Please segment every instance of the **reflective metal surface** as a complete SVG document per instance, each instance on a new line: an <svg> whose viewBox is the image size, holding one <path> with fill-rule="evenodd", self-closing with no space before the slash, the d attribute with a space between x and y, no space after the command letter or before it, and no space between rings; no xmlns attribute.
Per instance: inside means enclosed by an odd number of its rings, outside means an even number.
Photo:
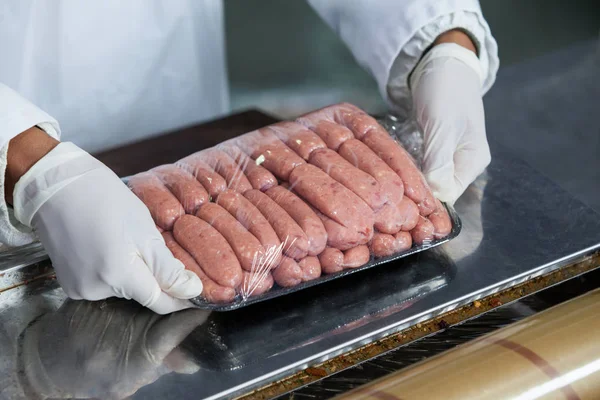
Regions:
<svg viewBox="0 0 600 400"><path fill-rule="evenodd" d="M492 142L493 162L488 170L455 206L463 222L463 231L457 238L433 251L420 254L278 299L231 312L206 315L171 316L152 337L149 332L163 319L126 302L65 302L65 296L53 280L42 280L0 293L0 398L32 398L32 393L61 398L92 395L98 397L126 397L145 399L172 399L232 397L314 363L345 352L481 297L557 268L590 253L600 246L600 216L522 162L510 156L504 148ZM189 320L198 325L184 341L185 334L194 328L182 322ZM77 386L66 380L60 376L74 376ZM22 386L26 386L28 395L24 397ZM165 344L157 338L172 339Z"/></svg>

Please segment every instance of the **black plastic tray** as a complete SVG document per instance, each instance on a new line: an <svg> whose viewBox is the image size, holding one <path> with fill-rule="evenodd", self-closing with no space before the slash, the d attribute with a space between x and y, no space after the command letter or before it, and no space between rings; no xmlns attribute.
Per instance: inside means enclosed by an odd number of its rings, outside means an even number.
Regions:
<svg viewBox="0 0 600 400"><path fill-rule="evenodd" d="M379 258L372 258L370 262L360 267L351 269L346 269L337 273L324 275L312 281L304 282L292 287L281 287L275 284L271 290L263 294L249 297L244 299L240 294L232 302L226 303L212 303L201 297L190 299L198 308L216 311L231 311L254 304L283 296L289 294L352 274L368 269L436 247L453 239L459 234L462 228L461 220L451 205L444 204L449 213L452 223L452 229L449 235L442 239L435 240L430 243L425 245L415 246L408 250L391 256Z"/></svg>

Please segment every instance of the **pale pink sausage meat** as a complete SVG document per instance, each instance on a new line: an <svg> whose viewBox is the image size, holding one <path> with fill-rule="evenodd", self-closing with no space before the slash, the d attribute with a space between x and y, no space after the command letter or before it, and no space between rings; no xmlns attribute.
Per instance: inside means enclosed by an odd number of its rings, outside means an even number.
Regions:
<svg viewBox="0 0 600 400"><path fill-rule="evenodd" d="M265 259L265 251L263 247L256 237L249 232L243 225L226 210L217 204L213 203L208 203L201 207L196 215L208 223L218 231L227 241L235 253L243 269L247 271L253 271L256 266L263 264ZM271 269L273 266L270 264L264 267Z"/></svg>
<svg viewBox="0 0 600 400"><path fill-rule="evenodd" d="M327 232L321 220L313 210L301 199L291 191L281 186L276 186L264 192L286 211L302 229L306 235L309 243L308 252L308 256L315 256L322 252L325 248L327 243Z"/></svg>
<svg viewBox="0 0 600 400"><path fill-rule="evenodd" d="M160 180L157 176L150 172L145 172L132 176L128 181L128 186L134 193L147 207L156 225L164 230L171 230L176 220L180 217L185 214L185 210L177 199Z"/></svg>
<svg viewBox="0 0 600 400"><path fill-rule="evenodd" d="M243 276L240 264L233 250L225 238L215 229L209 224L196 216L188 215L184 215L178 219L174 226L173 235L178 243L189 253L190 253L206 274L214 281L223 286L235 288L241 284Z"/></svg>
<svg viewBox="0 0 600 400"><path fill-rule="evenodd" d="M279 139L273 132L266 128L248 133L237 138L232 142L252 157L259 164L271 172L280 179L287 180L290 174L295 167L304 163L304 160L301 158Z"/></svg>
<svg viewBox="0 0 600 400"><path fill-rule="evenodd" d="M330 218L350 229L370 238L373 231L374 216L372 210L363 200L315 166L308 164L304 164L295 168L290 175L290 187L318 210Z"/></svg>
<svg viewBox="0 0 600 400"><path fill-rule="evenodd" d="M214 303L220 303L229 302L233 300L236 294L234 288L219 285L215 281L208 277L191 255L177 243L171 232L164 232L162 235L167 246L175 258L176 258L182 262L187 270L194 272L200 279L203 285L202 296L208 301Z"/></svg>
<svg viewBox="0 0 600 400"><path fill-rule="evenodd" d="M208 201L209 197L208 193L203 186L199 183L197 179L188 172L172 164L156 167L151 170L173 194L180 202L188 214L194 214L200 206Z"/></svg>
<svg viewBox="0 0 600 400"><path fill-rule="evenodd" d="M226 190L217 196L216 203L224 208L234 217L251 233L259 240L269 257L273 258L274 263L277 264L281 256L281 243L277 234L271 225L261 212L246 198L239 193L232 190Z"/></svg>
<svg viewBox="0 0 600 400"><path fill-rule="evenodd" d="M364 265L368 263L370 259L370 253L368 245L360 245L344 252L344 268L357 268Z"/></svg>
<svg viewBox="0 0 600 400"><path fill-rule="evenodd" d="M221 192L227 189L227 183L225 179L211 168L207 163L202 160L198 153L196 153L179 160L176 165L190 172L205 188L211 197L215 197Z"/></svg>
<svg viewBox="0 0 600 400"><path fill-rule="evenodd" d="M372 129L363 137L363 142L395 171L400 177L404 184L404 194L417 204L423 203L420 209L423 213L432 212L435 208L434 198L430 190L427 185L423 176L415 164L411 156L383 129L378 130Z"/></svg>
<svg viewBox="0 0 600 400"><path fill-rule="evenodd" d="M233 144L225 144L218 147L218 148L226 153L233 158L241 170L243 171L253 188L263 191L277 185L277 180L273 174L261 166L256 164L256 161L247 156L243 151Z"/></svg>
<svg viewBox="0 0 600 400"><path fill-rule="evenodd" d="M387 199L383 193L379 184L375 178L363 171L355 167L333 150L329 149L314 150L309 160L310 164L315 165L325 172L332 178L346 187L358 196L370 206L372 210L376 211L380 209Z"/></svg>
<svg viewBox="0 0 600 400"><path fill-rule="evenodd" d="M313 280L321 276L321 265L318 257L313 256L309 256L297 262L304 273L302 279L304 282L308 281Z"/></svg>
<svg viewBox="0 0 600 400"><path fill-rule="evenodd" d="M429 220L431 221L435 229L434 232L435 238L440 239L445 237L449 235L452 229L452 223L449 215L445 207L440 201L436 199L436 210L428 216Z"/></svg>
<svg viewBox="0 0 600 400"><path fill-rule="evenodd" d="M410 231L413 241L416 245L421 245L430 243L435 237L434 233L435 229L433 224L425 217L419 215L419 220L417 224L414 229Z"/></svg>
<svg viewBox="0 0 600 400"><path fill-rule="evenodd" d="M341 250L334 248L328 247L318 257L321 264L322 271L327 274L335 273L343 270L344 260L344 254Z"/></svg>
<svg viewBox="0 0 600 400"><path fill-rule="evenodd" d="M398 205L398 211L403 218L402 226L401 230L405 231L409 231L413 229L417 224L419 220L419 211L415 203L407 197L404 197Z"/></svg>
<svg viewBox="0 0 600 400"><path fill-rule="evenodd" d="M285 287L289 287L297 285L302 282L302 279L304 274L302 270L298 264L294 259L284 256L279 266L273 270L272 274L275 281L279 286Z"/></svg>
<svg viewBox="0 0 600 400"><path fill-rule="evenodd" d="M245 297L250 297L259 295L265 293L271 289L274 284L274 280L272 274L269 272L264 273L258 272L253 272L243 271L243 278L241 286L240 284L239 292Z"/></svg>
<svg viewBox="0 0 600 400"><path fill-rule="evenodd" d="M226 180L228 189L231 189L243 193L248 190L252 189L252 186L247 178L233 158L226 153L217 148L211 148L198 152L197 156L205 162Z"/></svg>
<svg viewBox="0 0 600 400"><path fill-rule="evenodd" d="M289 214L268 196L257 190L250 190L244 194L247 199L255 206L256 206L263 215L269 222L278 236L281 242L285 243L283 250L284 254L295 259L299 260L307 256L309 244L305 233Z"/></svg>
<svg viewBox="0 0 600 400"><path fill-rule="evenodd" d="M309 158L313 151L327 147L325 142L320 137L310 130L300 124L293 122L282 122L266 127L269 129L292 150L305 160L308 161Z"/></svg>

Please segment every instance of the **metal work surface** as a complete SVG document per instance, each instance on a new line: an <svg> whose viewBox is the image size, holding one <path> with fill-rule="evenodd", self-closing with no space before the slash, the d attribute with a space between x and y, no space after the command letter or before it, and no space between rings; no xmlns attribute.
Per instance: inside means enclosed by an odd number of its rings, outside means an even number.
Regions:
<svg viewBox="0 0 600 400"><path fill-rule="evenodd" d="M584 257L600 246L600 216L519 160L512 157L503 147L492 142L493 162L488 170L455 206L463 222L463 231L456 239L433 250L278 299L228 313L212 313L205 322L203 312L158 317L129 303L116 301L94 303L65 301L65 296L52 280L42 280L0 293L0 398L19 398L22 381L33 392L44 392L53 397L80 397L84 395L126 397L139 389L131 398L150 399L179 399L236 396L308 366L348 351L494 292L517 284ZM152 338L153 327L160 333Z"/></svg>

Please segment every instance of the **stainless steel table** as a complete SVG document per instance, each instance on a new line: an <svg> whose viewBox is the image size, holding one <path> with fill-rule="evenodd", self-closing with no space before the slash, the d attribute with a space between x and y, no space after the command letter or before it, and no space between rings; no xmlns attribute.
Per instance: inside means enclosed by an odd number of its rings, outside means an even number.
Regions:
<svg viewBox="0 0 600 400"><path fill-rule="evenodd" d="M29 398L41 393L51 398L106 397L109 392L116 398L130 396L135 399L188 399L234 397L322 361L345 353L488 295L557 269L600 250L600 216L492 139L492 164L455 206L463 221L463 231L459 237L438 249L279 299L232 312L207 315L193 312L161 318L129 302L111 301L93 303L68 301L53 279L40 279L0 293L0 399ZM43 264L38 267L38 273L48 273Z"/></svg>

